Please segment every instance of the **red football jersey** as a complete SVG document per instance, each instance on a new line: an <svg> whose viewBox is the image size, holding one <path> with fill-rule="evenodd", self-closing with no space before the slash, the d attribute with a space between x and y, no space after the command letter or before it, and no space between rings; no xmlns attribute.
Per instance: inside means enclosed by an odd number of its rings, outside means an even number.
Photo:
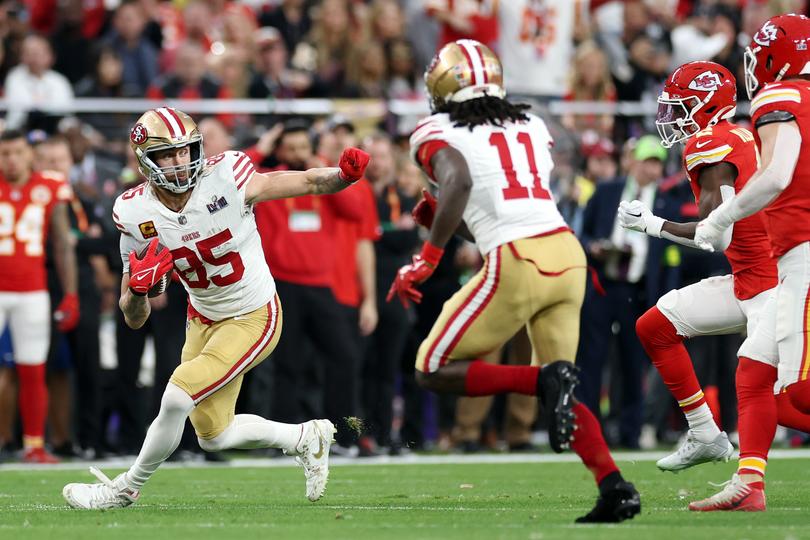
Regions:
<svg viewBox="0 0 810 540"><path fill-rule="evenodd" d="M737 169L737 177L735 183L735 192L739 193L757 169L759 160L754 136L750 131L727 121L722 121L716 125L700 131L688 141L685 147L683 157L684 164L695 198L699 203L701 190L698 180L700 170L706 166L721 162L729 163ZM745 300L773 287L777 284L777 265L771 254L771 245L764 225L762 211L734 224L732 240L725 254L732 268L736 298Z"/></svg>
<svg viewBox="0 0 810 540"><path fill-rule="evenodd" d="M9 292L23 292L44 290L47 288L45 266L45 246L53 208L57 203L70 201L72 194L70 186L58 173L34 172L24 185L13 185L0 177L0 291Z"/></svg>
<svg viewBox="0 0 810 540"><path fill-rule="evenodd" d="M800 155L790 185L764 210L765 224L771 239L774 257L780 257L795 246L810 240L810 155L804 142L810 139L810 82L800 81L788 81L766 85L751 102L751 116L754 123L764 114L774 111L785 111L793 114L798 125L803 143ZM778 148L775 158L779 158ZM761 143L757 137L757 144Z"/></svg>

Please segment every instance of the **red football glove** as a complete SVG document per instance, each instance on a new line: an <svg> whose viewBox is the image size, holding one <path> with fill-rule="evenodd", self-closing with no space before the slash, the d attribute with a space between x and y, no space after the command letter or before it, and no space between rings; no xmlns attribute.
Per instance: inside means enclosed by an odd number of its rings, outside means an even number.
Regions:
<svg viewBox="0 0 810 540"><path fill-rule="evenodd" d="M145 296L149 291L153 287L158 283L163 276L172 270L173 266L173 259L171 253L168 249L164 249L159 253L156 252L158 243L158 239L154 238L150 243L142 259L138 259L135 251L130 252L129 257L130 268L129 269L130 276L129 287L132 293L139 296Z"/></svg>
<svg viewBox="0 0 810 540"><path fill-rule="evenodd" d="M57 309L54 313L54 318L57 322L57 327L59 331L65 333L75 329L78 324L80 315L79 303L79 299L76 293L72 293L64 295Z"/></svg>
<svg viewBox="0 0 810 540"><path fill-rule="evenodd" d="M428 229L431 229L437 205L437 200L427 189L423 188L422 191L423 198L416 204L411 213L416 223Z"/></svg>
<svg viewBox="0 0 810 540"><path fill-rule="evenodd" d="M439 262L444 250L433 245L426 241L420 254L413 257L412 263L401 267L387 294L386 301L390 302L396 294L405 308L410 307L409 300L419 304L422 298L422 293L415 288L431 276Z"/></svg>
<svg viewBox="0 0 810 540"><path fill-rule="evenodd" d="M341 179L350 184L357 182L362 177L369 162L370 158L369 154L357 148L349 147L344 150L339 160L339 165L340 171L339 175Z"/></svg>

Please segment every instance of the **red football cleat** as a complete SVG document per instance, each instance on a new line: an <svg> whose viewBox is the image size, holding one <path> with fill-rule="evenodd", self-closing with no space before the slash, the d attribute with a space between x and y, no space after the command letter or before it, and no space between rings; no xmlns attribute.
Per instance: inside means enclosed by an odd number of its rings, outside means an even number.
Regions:
<svg viewBox="0 0 810 540"><path fill-rule="evenodd" d="M60 463L60 460L51 454L41 446L36 448L29 448L24 451L22 461L26 463L39 464L55 464Z"/></svg>
<svg viewBox="0 0 810 540"><path fill-rule="evenodd" d="M742 481L736 473L731 480L727 482L722 491L706 499L690 503L688 507L690 511L741 511L758 512L766 510L766 499L764 489L754 487Z"/></svg>

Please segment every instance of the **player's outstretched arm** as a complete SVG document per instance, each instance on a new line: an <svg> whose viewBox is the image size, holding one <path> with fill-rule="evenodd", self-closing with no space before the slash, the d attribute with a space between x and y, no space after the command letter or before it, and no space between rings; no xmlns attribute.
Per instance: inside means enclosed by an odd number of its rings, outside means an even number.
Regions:
<svg viewBox="0 0 810 540"><path fill-rule="evenodd" d="M698 248L694 240L697 222L682 223L665 220L655 215L639 200L629 202L621 202L618 212L620 223L625 228L642 232L654 237L666 239L689 247ZM699 174L698 182L701 187L701 195L698 209L700 218L704 219L724 201L734 197L734 184L737 174L736 168L730 164L722 162L702 168ZM730 226L724 233L721 243L723 250L730 244L733 230Z"/></svg>
<svg viewBox="0 0 810 540"><path fill-rule="evenodd" d="M308 195L318 195L335 193L351 185L362 177L370 159L368 154L356 148L348 148L342 153L338 168L314 168L303 171L278 171L267 173L255 173L246 188L246 204L252 204L264 201Z"/></svg>
<svg viewBox="0 0 810 540"><path fill-rule="evenodd" d="M137 295L132 292L130 288L130 274L126 272L122 275L121 290L121 296L119 302L119 306L124 316L127 326L133 329L139 329L144 325L150 314L151 308L146 295Z"/></svg>
<svg viewBox="0 0 810 540"><path fill-rule="evenodd" d="M723 203L698 225L695 239L697 244L706 249L719 237L723 230L735 222L752 215L766 207L784 191L790 183L799 158L802 140L798 126L791 114L780 111L773 111L757 119L757 130L760 140L761 163L757 171L736 197Z"/></svg>

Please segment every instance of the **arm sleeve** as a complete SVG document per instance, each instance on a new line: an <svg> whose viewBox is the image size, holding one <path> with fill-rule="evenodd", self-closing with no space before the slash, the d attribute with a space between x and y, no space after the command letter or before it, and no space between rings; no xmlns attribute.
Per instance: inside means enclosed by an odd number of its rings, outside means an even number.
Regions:
<svg viewBox="0 0 810 540"><path fill-rule="evenodd" d="M784 190L791 182L796 165L798 161L802 142L801 134L794 124L780 124L777 129L775 146L778 150L778 156L774 154L769 162L760 168L739 194L719 207L718 224L728 226L734 222L754 214L766 206Z"/></svg>

